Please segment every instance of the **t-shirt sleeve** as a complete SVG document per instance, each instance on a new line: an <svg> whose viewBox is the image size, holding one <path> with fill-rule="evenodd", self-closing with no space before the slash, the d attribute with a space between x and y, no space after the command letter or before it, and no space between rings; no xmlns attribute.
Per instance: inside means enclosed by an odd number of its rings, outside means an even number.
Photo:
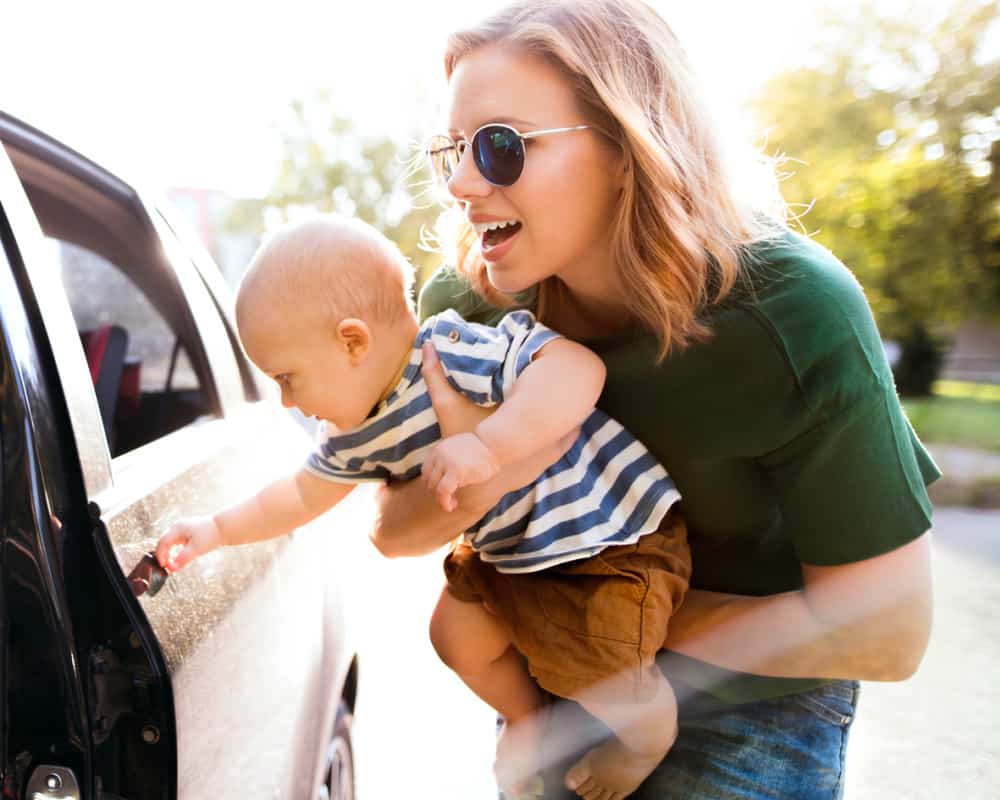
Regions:
<svg viewBox="0 0 1000 800"><path fill-rule="evenodd" d="M327 423L322 423L316 435L316 443L304 466L311 473L321 478L335 482L354 484L367 482L386 481L390 476L389 470L368 461L355 450L352 455L350 434L343 435L330 430Z"/></svg>
<svg viewBox="0 0 1000 800"><path fill-rule="evenodd" d="M560 335L538 322L530 312L519 310L504 315L495 327L467 322L454 311L446 311L428 320L431 339L446 375L452 386L479 405L488 406L503 402L517 378L546 344Z"/></svg>
<svg viewBox="0 0 1000 800"><path fill-rule="evenodd" d="M809 280L789 281L761 306L767 310L775 339L779 340L798 400L792 411L780 410L786 425L780 442L761 460L773 484L784 523L800 561L817 565L838 565L877 556L908 543L930 529L932 509L926 488L940 473L916 436L899 401L877 327L859 282L830 253L809 242L798 246L800 268L809 270Z"/></svg>
<svg viewBox="0 0 1000 800"><path fill-rule="evenodd" d="M453 267L446 265L439 268L422 287L418 297L417 309L418 317L422 323L431 317L449 309L456 311L466 321L495 326L505 314L511 310L492 305L476 293L470 282ZM534 291L529 291L515 298L517 308L531 308L534 300Z"/></svg>
<svg viewBox="0 0 1000 800"><path fill-rule="evenodd" d="M916 437L892 389L875 384L840 413L804 433L764 460L777 491L779 505L799 560L822 567L858 561L888 552L918 537L931 527L932 508L925 487L939 475L936 467Z"/></svg>

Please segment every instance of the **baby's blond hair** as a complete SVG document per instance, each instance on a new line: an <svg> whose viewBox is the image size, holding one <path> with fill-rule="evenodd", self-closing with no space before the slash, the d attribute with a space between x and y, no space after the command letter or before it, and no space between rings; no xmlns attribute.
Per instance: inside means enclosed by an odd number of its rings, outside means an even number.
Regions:
<svg viewBox="0 0 1000 800"><path fill-rule="evenodd" d="M236 305L237 326L242 330L267 305L290 309L297 315L310 321L335 322L353 316L370 323L392 324L414 313L411 295L413 269L394 243L368 224L354 219L332 214L325 214L287 224L264 242L256 252L239 287Z"/></svg>

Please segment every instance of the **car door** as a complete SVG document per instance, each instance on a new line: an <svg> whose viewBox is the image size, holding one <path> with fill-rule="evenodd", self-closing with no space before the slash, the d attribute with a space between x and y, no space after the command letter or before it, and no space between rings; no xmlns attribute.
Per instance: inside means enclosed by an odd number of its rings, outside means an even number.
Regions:
<svg viewBox="0 0 1000 800"><path fill-rule="evenodd" d="M0 152L0 203L13 235L6 247L23 271L23 302L49 344L69 441L59 444L74 451L96 555L129 621L119 635L92 645L86 655L85 691L90 693L95 774L106 789L126 797L310 797L338 692L350 666L349 649L341 640L343 609L335 591L338 543L315 525L284 539L214 552L168 580L159 592L133 596L127 579L171 522L179 517L212 512L247 495L300 461L305 451L302 432L274 401L259 401L257 386L238 349L221 298L209 292L198 270L161 215L130 186L43 135L8 119L0 128L7 154ZM102 393L100 383L114 336L127 341L112 365L118 392ZM95 356L89 344L104 336L105 348ZM116 689L123 681L133 688L124 700ZM88 602L70 593L68 604ZM138 700L135 684L147 683ZM134 650L146 656L138 668Z"/></svg>

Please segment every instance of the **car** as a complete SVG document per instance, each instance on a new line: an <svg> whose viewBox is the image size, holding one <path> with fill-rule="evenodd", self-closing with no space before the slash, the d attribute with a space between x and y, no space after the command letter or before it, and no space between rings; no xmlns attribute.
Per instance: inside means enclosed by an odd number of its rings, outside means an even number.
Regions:
<svg viewBox="0 0 1000 800"><path fill-rule="evenodd" d="M132 800L183 798L352 798L354 793L351 729L360 671L342 582L337 578L342 535L330 535L322 518L288 536L244 547L222 548L169 578L150 555L161 533L178 517L211 512L250 493L295 465L308 448L308 434L281 406L273 387L250 365L237 340L230 293L210 257L167 207L129 182L24 122L0 112L0 500L0 649L0 745L3 797Z"/></svg>

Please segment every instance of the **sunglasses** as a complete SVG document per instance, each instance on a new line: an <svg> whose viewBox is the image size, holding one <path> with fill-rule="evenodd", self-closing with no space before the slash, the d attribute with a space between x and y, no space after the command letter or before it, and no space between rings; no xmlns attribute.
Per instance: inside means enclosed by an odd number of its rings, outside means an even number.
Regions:
<svg viewBox="0 0 1000 800"><path fill-rule="evenodd" d="M496 123L485 125L477 130L469 141L462 139L457 141L446 135L435 135L428 144L427 151L434 176L446 186L457 169L466 148L471 146L475 163L483 178L494 186L507 187L515 183L523 171L525 160L524 140L548 135L588 129L590 125L582 125L521 133L509 125Z"/></svg>

